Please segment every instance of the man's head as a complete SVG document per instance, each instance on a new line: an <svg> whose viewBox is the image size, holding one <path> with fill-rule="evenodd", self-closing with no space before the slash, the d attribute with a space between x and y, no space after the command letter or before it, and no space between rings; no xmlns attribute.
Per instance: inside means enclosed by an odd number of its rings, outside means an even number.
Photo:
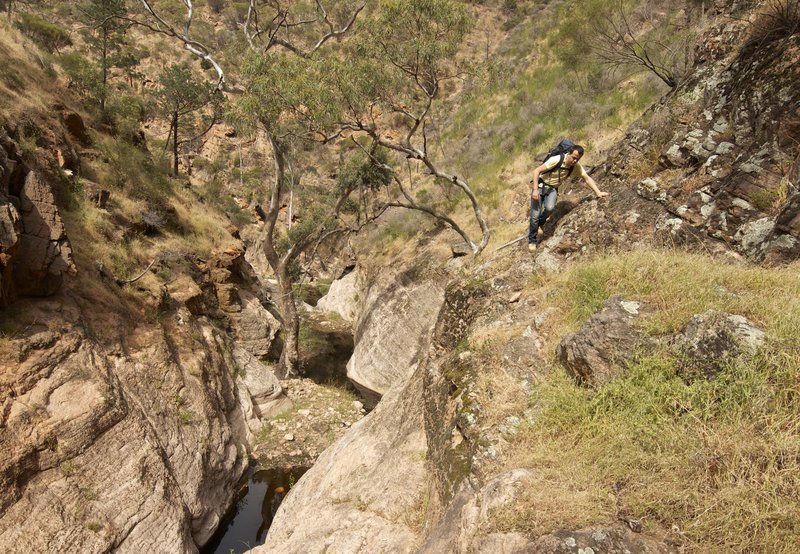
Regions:
<svg viewBox="0 0 800 554"><path fill-rule="evenodd" d="M580 160L584 153L584 148L579 145L574 145L571 149L569 153L565 155L563 163L565 167L572 167Z"/></svg>

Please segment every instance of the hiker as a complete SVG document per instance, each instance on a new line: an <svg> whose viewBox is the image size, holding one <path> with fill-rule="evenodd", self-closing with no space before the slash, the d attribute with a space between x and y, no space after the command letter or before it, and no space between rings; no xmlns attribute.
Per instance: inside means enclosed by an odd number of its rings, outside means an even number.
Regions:
<svg viewBox="0 0 800 554"><path fill-rule="evenodd" d="M530 182L531 194L530 223L528 237L528 249L532 252L536 250L539 230L555 207L557 199L557 190L562 181L570 177L573 171L577 168L578 174L591 189L598 198L606 197L608 193L600 190L596 183L579 162L584 153L584 147L563 140L546 158L544 162L533 171L533 178ZM563 153L558 153L558 149L565 141L567 145Z"/></svg>

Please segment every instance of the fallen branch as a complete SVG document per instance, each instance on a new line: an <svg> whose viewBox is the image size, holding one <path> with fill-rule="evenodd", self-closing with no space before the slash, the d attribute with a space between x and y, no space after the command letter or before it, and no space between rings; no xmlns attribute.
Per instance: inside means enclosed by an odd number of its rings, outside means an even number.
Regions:
<svg viewBox="0 0 800 554"><path fill-rule="evenodd" d="M527 235L523 235L519 237L500 246L495 249L495 252L521 241L527 237Z"/></svg>

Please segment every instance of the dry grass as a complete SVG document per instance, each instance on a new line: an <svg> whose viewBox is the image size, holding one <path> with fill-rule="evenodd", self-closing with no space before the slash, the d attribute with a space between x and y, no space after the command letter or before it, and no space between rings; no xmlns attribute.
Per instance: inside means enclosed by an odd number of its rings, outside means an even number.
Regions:
<svg viewBox="0 0 800 554"><path fill-rule="evenodd" d="M612 255L569 268L566 272L539 280L537 295L564 314L547 319L549 335L560 336L579 325L614 293L646 303L655 310L644 329L654 335L676 331L693 315L712 308L745 315L768 332L768 345L758 355L736 361L715 379L686 382L677 373L674 361L667 352L658 352L632 366L622 378L595 392L579 387L560 369L535 388L529 405L534 412L509 452L508 467L533 467L536 475L520 501L496 519L497 529L519 529L536 536L560 527L574 528L617 519L617 509L644 522L646 531L658 535L677 528L677 536L690 552L793 552L800 546L800 351L800 281L796 266L778 269L723 264L695 254L655 250Z"/></svg>

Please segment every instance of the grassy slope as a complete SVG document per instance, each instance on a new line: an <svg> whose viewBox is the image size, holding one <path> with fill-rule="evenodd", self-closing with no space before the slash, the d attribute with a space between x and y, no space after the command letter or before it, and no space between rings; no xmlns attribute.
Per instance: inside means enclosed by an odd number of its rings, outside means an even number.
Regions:
<svg viewBox="0 0 800 554"><path fill-rule="evenodd" d="M533 467L537 473L520 504L497 520L498 529L522 529L536 535L562 526L572 528L616 519L617 510L644 522L645 529L656 534L677 528L680 541L694 552L788 552L796 550L800 535L800 430L797 423L800 410L800 350L800 281L797 264L779 269L725 264L691 252L638 251L616 255L611 254L567 268L565 272L534 281L528 290L546 307L556 307L555 315L542 332L553 339L545 351L554 352L556 338L577 327L612 294L639 301L655 310L644 330L653 337L677 331L695 314L712 309L743 315L766 331L770 339L761 353L729 365L716 379L687 380L678 374L678 361L665 349L638 362L619 380L595 392L578 386L553 362L552 374L534 390L526 410L533 414L508 449L507 467Z"/></svg>
<svg viewBox="0 0 800 554"><path fill-rule="evenodd" d="M64 86L54 68L50 54L39 52L35 44L12 28L3 15L0 19L0 54L7 69L0 76L0 91L3 101L0 119L11 126L20 126L22 154L35 166L36 158L47 159L54 155L48 147L37 146L35 136L51 137L50 129L59 129L61 124L51 108L59 103L81 113L94 143L82 152L80 175L72 177L63 176L66 197L59 207L73 251L79 276L68 281L67 286L78 291L86 306L104 306L95 313L87 312L87 318L97 317L96 331L101 335L108 329L101 311L154 311L164 285L187 268L187 261L194 257L207 258L209 253L230 243L229 223L225 215L202 203L192 191L183 188L183 182L169 178L164 167L155 162L149 152L102 131L97 119ZM96 268L100 263L114 278L129 279L139 275L156 257L160 261L133 286L120 289L110 285L100 277ZM109 189L110 197L106 209L100 209L88 197L88 191Z"/></svg>

